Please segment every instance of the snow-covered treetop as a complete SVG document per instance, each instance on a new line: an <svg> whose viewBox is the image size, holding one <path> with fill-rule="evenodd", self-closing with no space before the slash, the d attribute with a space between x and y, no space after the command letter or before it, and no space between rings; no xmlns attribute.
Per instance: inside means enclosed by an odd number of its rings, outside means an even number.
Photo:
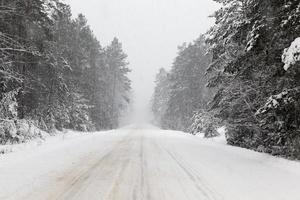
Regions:
<svg viewBox="0 0 300 200"><path fill-rule="evenodd" d="M294 65L297 61L300 61L300 37L298 37L291 43L290 47L286 48L282 56L282 60L285 65L284 64L284 68L286 71L292 66L290 65Z"/></svg>

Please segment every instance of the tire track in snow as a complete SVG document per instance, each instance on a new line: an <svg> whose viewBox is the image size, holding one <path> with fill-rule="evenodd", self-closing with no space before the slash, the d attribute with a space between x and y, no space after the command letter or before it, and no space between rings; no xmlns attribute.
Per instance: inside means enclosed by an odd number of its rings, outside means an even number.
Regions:
<svg viewBox="0 0 300 200"><path fill-rule="evenodd" d="M201 173L198 172L196 166L195 168L189 163L181 156L177 153L173 152L174 157L176 157L177 161L181 163L183 167L184 165L187 171L189 171L198 182L202 184L201 185L204 189L204 190L208 192L208 194L212 195L213 199L218 200L222 200L225 198L220 194L219 194L217 190L213 189L211 185L206 181L202 178ZM205 166L208 168L209 168L209 166Z"/></svg>
<svg viewBox="0 0 300 200"><path fill-rule="evenodd" d="M176 163L182 170L190 179L192 182L193 180L194 185L197 189L199 191L204 195L207 200L219 200L224 199L221 197L217 198L215 194L216 194L216 192L209 188L207 183L204 183L200 177L196 174L193 171L191 167L185 167L188 166L187 164L180 160L178 155L176 155L168 150L166 148L162 147L172 159L172 160L176 162Z"/></svg>
<svg viewBox="0 0 300 200"><path fill-rule="evenodd" d="M145 158L145 151L144 153L145 145L144 137L142 134L140 141L139 157L140 159L140 171L141 195L142 195L141 197L142 199L151 200L151 196L149 191L150 189L148 180L148 176L146 172L146 171L148 167L147 161Z"/></svg>
<svg viewBox="0 0 300 200"><path fill-rule="evenodd" d="M120 151L123 155L126 151L126 145L130 139L127 134L121 141L116 144L105 154L99 159L95 162L89 167L84 169L76 167L75 168L64 173L64 175L60 177L57 181L62 182L64 186L59 188L59 191L56 191L48 196L50 198L44 198L49 200L56 199L58 200L63 199L76 199L76 196L85 189L89 185L94 183L89 183L89 179L93 178L92 175L96 174L97 170L101 170L101 166L106 165L113 165L113 163L117 163L117 161L121 155L119 155ZM121 172L125 167L129 163L125 161L119 165L120 169L118 170L117 177L119 177ZM89 164L88 161L94 158L95 160L95 155L93 155L89 158L85 158L81 163L82 165Z"/></svg>

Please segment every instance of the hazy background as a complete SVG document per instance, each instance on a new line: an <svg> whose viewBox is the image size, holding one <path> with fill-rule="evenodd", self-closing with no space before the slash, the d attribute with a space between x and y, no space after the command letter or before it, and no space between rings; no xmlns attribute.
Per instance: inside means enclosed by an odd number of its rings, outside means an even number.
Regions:
<svg viewBox="0 0 300 200"><path fill-rule="evenodd" d="M151 120L150 101L154 86L155 75L161 67L169 69L177 52L177 46L185 42L190 42L196 39L202 33L206 32L213 23L213 19L208 18L219 6L211 0L83 0L65 0L66 3L70 4L74 15L82 13L86 16L91 27L103 47L110 43L114 37L118 37L123 44L123 49L128 55L128 59L132 72L130 76L132 83L134 97L133 112L128 116L126 121L135 122L142 122Z"/></svg>

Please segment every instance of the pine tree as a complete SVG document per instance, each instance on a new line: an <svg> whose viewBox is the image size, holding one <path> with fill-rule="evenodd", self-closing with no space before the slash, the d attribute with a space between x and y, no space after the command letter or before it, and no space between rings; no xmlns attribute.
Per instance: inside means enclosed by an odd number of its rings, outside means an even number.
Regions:
<svg viewBox="0 0 300 200"><path fill-rule="evenodd" d="M168 74L167 78L158 81L155 91L157 92L155 95L153 104L155 113L160 114L156 110L156 106L164 102L163 108L164 112L157 116L162 127L171 129L187 131L192 122L193 115L198 109L205 108L212 91L209 91L205 86L207 79L205 75L208 66L210 62L210 56L206 54L207 47L204 41L204 37L200 36L195 42L188 45L185 44L179 48L179 52L172 66L172 68ZM158 92L161 90L166 93L161 95ZM165 102L167 98L167 102Z"/></svg>
<svg viewBox="0 0 300 200"><path fill-rule="evenodd" d="M168 107L168 103L170 96L170 86L169 73L163 68L161 68L156 76L156 79L155 84L156 84L154 92L152 99L152 111L155 117L154 123L158 125L163 128L168 128L165 122L164 121L164 117L166 113Z"/></svg>
<svg viewBox="0 0 300 200"><path fill-rule="evenodd" d="M293 86L297 86L299 82L292 78L284 71L281 56L283 52L299 33L299 1L276 1L268 0L260 1L256 0L246 1L231 0L233 1L216 1L223 3L223 8L216 12L215 16L216 20L216 24L209 32L208 42L211 46L210 50L213 55L213 61L209 69L214 76L209 82L209 86L218 88L218 90L211 104L211 108L216 114L220 118L225 121L228 128L228 143L248 148L259 149L272 153L277 153L281 146L285 146L286 140L279 136L273 136L272 131L266 129L261 120L255 113L261 108L269 97ZM274 141L272 137L278 138L271 144L268 140ZM281 153L285 154L283 150Z"/></svg>
<svg viewBox="0 0 300 200"><path fill-rule="evenodd" d="M0 142L7 142L12 141L21 142L39 135L28 135L26 129L33 124L47 131L68 128L84 131L116 127L118 119L122 112L121 108L125 108L129 100L130 82L127 76L129 69L127 68L126 55L117 39L107 48L102 47L90 28L84 15L80 14L76 19L72 19L70 7L59 0L51 0L47 1L39 0L22 1L16 0L2 0L0 8L0 128ZM115 84L114 97L111 96L114 82ZM115 107L112 118L112 101ZM116 75L113 81L112 75Z"/></svg>
<svg viewBox="0 0 300 200"><path fill-rule="evenodd" d="M123 110L128 106L129 102L130 81L126 75L130 72L127 61L126 62L127 55L123 52L121 44L116 37L110 44L105 50L105 62L109 72L106 82L108 82L110 90L109 91L110 95L109 100L110 104L109 106L108 113L111 123L111 127L118 127L118 120L120 116L122 110Z"/></svg>

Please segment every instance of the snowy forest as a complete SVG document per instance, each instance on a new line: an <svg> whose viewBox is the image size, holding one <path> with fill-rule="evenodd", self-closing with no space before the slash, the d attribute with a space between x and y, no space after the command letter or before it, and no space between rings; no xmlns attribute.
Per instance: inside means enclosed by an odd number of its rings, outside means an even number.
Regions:
<svg viewBox="0 0 300 200"><path fill-rule="evenodd" d="M127 76L130 71L126 60L127 56L122 49L122 45L116 37L108 46L101 46L90 27L84 15L80 14L73 19L70 7L59 0L0 0L0 144L15 143L23 142L41 135L41 130L51 133L57 130L70 129L82 131L90 131L114 128L118 126L118 120L122 112L129 103L131 83Z"/></svg>
<svg viewBox="0 0 300 200"><path fill-rule="evenodd" d="M170 70L160 69L156 79L156 86L151 106L155 116L155 122L164 128L191 132L191 134L204 133L206 137L218 136L217 127L226 126L226 139L228 144L295 159L300 159L300 5L299 0L287 0L283 1L271 0L213 0L222 6L212 16L215 20L215 24L207 33L203 34L197 39L189 44L184 44L178 48L178 53Z"/></svg>
<svg viewBox="0 0 300 200"><path fill-rule="evenodd" d="M0 200L166 200L300 200L300 0L47 0L0 0Z"/></svg>

